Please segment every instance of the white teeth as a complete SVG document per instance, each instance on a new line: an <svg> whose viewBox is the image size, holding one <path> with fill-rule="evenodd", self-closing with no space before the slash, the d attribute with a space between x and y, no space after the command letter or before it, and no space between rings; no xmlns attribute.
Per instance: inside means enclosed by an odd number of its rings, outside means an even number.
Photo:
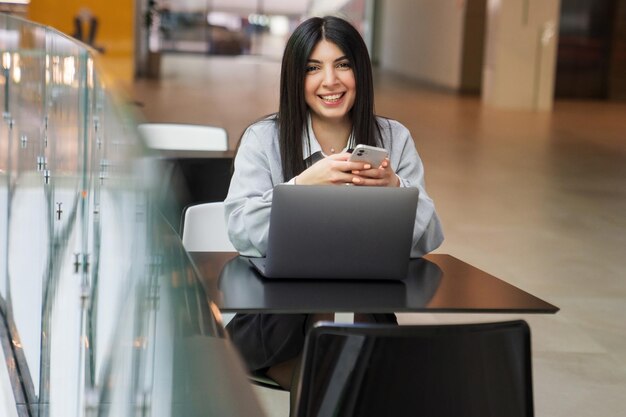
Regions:
<svg viewBox="0 0 626 417"><path fill-rule="evenodd" d="M334 94L332 95L320 96L323 100L328 101L337 101L340 97L341 99L342 94Z"/></svg>

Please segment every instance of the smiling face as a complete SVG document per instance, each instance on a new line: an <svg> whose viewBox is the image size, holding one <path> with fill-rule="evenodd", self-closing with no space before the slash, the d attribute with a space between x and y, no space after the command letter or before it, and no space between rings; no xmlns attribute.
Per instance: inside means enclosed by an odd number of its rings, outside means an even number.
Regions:
<svg viewBox="0 0 626 417"><path fill-rule="evenodd" d="M349 113L355 101L356 95L356 83L352 65L341 49L335 44L326 40L321 40L314 48L307 62L304 87L305 91L305 100L310 109L312 118L328 122L349 122Z"/></svg>

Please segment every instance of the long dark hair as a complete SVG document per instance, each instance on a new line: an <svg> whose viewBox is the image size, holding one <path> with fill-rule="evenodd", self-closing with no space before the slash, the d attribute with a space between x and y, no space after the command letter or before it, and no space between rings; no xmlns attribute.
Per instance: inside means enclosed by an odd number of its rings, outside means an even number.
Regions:
<svg viewBox="0 0 626 417"><path fill-rule="evenodd" d="M303 160L302 137L305 127L308 109L305 101L304 90L305 69L312 51L319 41L326 40L336 44L346 56L351 64L356 83L356 95L354 104L349 114L353 127L356 143L381 146L380 129L374 113L374 102L372 68L367 48L360 34L349 22L334 16L310 18L298 26L290 37L286 45L282 61L281 73L279 110L276 117L279 129L279 141L283 175L285 180L292 178L307 168Z"/></svg>

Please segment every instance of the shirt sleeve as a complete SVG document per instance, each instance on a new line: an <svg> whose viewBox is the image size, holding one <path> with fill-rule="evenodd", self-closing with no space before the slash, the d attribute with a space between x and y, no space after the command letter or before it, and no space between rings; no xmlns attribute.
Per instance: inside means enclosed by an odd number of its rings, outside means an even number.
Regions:
<svg viewBox="0 0 626 417"><path fill-rule="evenodd" d="M230 239L234 246L242 255L251 256L264 256L266 252L269 227L269 219L273 193L274 181L272 177L271 151L262 139L258 137L254 129L248 128L243 136L234 161L234 170L228 194L225 200L225 218Z"/></svg>
<svg viewBox="0 0 626 417"><path fill-rule="evenodd" d="M419 196L413 235L413 244L410 257L420 257L439 247L443 241L443 233L440 221L436 213L434 203L426 191L424 177L424 167L409 131L404 126L397 122L390 122L395 125L390 126L392 145L391 143L392 165L395 161L394 169L400 180L400 187L415 187L419 189Z"/></svg>

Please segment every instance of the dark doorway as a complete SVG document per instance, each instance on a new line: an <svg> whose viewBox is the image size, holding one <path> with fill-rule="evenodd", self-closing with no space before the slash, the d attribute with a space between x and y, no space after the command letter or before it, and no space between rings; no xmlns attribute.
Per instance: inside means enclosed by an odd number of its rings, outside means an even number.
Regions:
<svg viewBox="0 0 626 417"><path fill-rule="evenodd" d="M561 0L559 39L555 85L555 98L593 98L606 99L609 94L609 79L616 0Z"/></svg>

